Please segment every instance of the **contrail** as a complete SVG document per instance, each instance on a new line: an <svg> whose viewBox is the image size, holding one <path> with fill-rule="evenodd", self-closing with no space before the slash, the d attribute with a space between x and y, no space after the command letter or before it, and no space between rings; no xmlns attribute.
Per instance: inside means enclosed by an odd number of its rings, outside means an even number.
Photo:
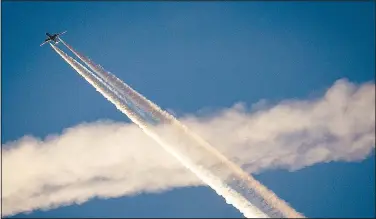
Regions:
<svg viewBox="0 0 376 219"><path fill-rule="evenodd" d="M133 112L127 105L123 104L119 98L106 87L102 80L95 75L89 70L55 46L50 44L53 49L87 81L108 100L114 104L119 110L125 114L147 134L160 144L163 148L175 157L190 170L198 176L203 181L216 191L219 195L223 196L228 204L231 204L242 212L245 217L251 217L266 218L269 217L255 207L237 192L223 183L221 179L213 175L203 167L195 164L186 157L182 155L171 146L163 141L143 120L140 116Z"/></svg>
<svg viewBox="0 0 376 219"><path fill-rule="evenodd" d="M153 118L157 118L164 123L172 125L176 129L178 129L189 135L192 143L187 151L191 150L194 144L198 144L202 147L197 151L204 149L217 159L220 159L222 165L216 167L218 171L226 172L230 175L226 177L230 180L229 184L231 184L234 189L251 199L257 207L261 208L265 213L272 217L303 218L304 216L297 212L285 202L277 197L273 192L269 190L263 185L251 176L245 172L238 166L227 158L202 138L190 130L169 113L163 110L158 106L140 94L114 75L104 70L104 69L76 51L69 45L63 41L61 42L69 49L90 68L104 81L119 92L125 95L141 109L152 114Z"/></svg>

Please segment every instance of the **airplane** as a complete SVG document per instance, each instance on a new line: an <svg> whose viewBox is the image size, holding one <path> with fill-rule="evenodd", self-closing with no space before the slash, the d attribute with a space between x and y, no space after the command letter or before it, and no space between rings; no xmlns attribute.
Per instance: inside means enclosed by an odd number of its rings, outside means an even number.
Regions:
<svg viewBox="0 0 376 219"><path fill-rule="evenodd" d="M50 41L56 42L55 43L56 45L59 41L59 36L67 32L68 31L64 31L64 32L51 35L52 34L47 33L45 34L49 37L39 46L41 46Z"/></svg>

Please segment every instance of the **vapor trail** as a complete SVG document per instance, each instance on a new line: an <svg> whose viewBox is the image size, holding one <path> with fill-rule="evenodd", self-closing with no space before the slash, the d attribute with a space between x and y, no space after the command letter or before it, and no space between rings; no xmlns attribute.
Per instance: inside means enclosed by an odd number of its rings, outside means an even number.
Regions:
<svg viewBox="0 0 376 219"><path fill-rule="evenodd" d="M157 118L162 122L171 125L187 134L191 137L191 141L194 140L193 144L199 144L203 147L195 150L205 149L222 162L220 169L223 171L228 170L226 171L231 175L226 177L230 178L232 186L239 192L247 193L253 201L258 202L257 207L261 208L265 213L272 217L302 218L304 216L297 212L285 202L277 197L275 193L268 189L263 185L222 154L206 141L190 130L173 116L165 111L148 99L134 90L128 85L114 75L106 71L101 67L97 65L86 57L80 54L69 45L63 41L61 42L69 49L90 68L102 79L114 89L130 98L137 106L143 110L152 114L153 118Z"/></svg>
<svg viewBox="0 0 376 219"><path fill-rule="evenodd" d="M97 76L103 80L107 85L118 92L123 96L124 96L130 100L132 100L134 104L135 104L143 110L147 111L149 107L142 107L142 104L139 103L139 101L136 101L138 96L141 96L139 95L135 95L136 90L135 92L132 88L125 84L119 79L114 75L106 71L102 68L94 63L88 58L78 52L72 47L60 38L61 43L63 44L75 55L83 62L93 71L97 74ZM127 89L122 89L125 85Z"/></svg>
<svg viewBox="0 0 376 219"><path fill-rule="evenodd" d="M195 164L188 158L177 151L171 146L162 140L143 120L140 116L133 112L127 105L123 104L117 96L111 92L111 89L106 89L106 84L89 70L55 46L50 44L55 51L89 83L108 100L114 104L119 110L125 114L147 134L162 146L167 151L180 161L183 165L194 173L220 195L225 198L226 202L233 205L235 207L247 217L267 218L268 216L255 207L237 192L225 184L217 177L213 175L203 167Z"/></svg>

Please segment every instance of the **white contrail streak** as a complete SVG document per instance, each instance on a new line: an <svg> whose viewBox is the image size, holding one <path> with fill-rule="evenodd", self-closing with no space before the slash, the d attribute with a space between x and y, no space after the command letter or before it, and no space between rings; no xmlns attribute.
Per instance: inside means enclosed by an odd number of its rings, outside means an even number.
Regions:
<svg viewBox="0 0 376 219"><path fill-rule="evenodd" d="M158 118L164 122L172 125L176 128L179 129L187 134L193 139L195 144L199 144L206 150L222 162L221 170L226 169L232 172L231 177L235 178L234 182L240 182L237 186L240 190L249 192L253 199L261 202L260 208L270 216L275 217L300 218L305 217L297 212L285 202L277 197L273 192L269 190L263 185L251 176L245 172L238 166L227 158L206 141L196 134L188 129L186 126L181 123L174 117L140 94L114 75L106 71L76 51L69 45L63 41L61 42L78 57L102 79L108 84L119 92L122 93L134 102L141 109L152 114L154 118ZM253 191L247 191L247 188Z"/></svg>
<svg viewBox="0 0 376 219"><path fill-rule="evenodd" d="M114 104L119 110L125 114L148 135L161 145L164 149L170 153L195 174L219 194L224 197L227 203L231 204L243 213L245 217L251 217L265 218L269 217L255 207L237 192L223 183L219 178L213 175L203 167L198 166L191 161L185 156L183 156L171 146L166 143L151 129L144 122L142 118L130 110L130 108L122 103L116 96L103 87L100 79L82 65L53 45L50 44L55 51L83 77L99 92L108 100Z"/></svg>

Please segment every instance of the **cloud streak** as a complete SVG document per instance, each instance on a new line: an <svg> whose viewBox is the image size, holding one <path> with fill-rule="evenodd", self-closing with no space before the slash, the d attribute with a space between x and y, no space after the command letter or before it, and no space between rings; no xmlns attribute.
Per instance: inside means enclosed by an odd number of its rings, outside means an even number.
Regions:
<svg viewBox="0 0 376 219"><path fill-rule="evenodd" d="M165 152L151 139L146 136L136 125L109 121L98 121L98 122L82 124L65 130L59 135L52 135L42 140L29 136L3 145L3 179L3 215L9 215L41 208L45 209L75 203L82 203L96 196L106 198L136 194L140 192L157 192L176 187L202 185L201 181ZM321 162L340 161L355 161L364 159L375 147L375 83L368 83L357 85L341 78L322 97L314 100L289 100L250 112L243 103L208 116L187 116L179 119L194 131L208 141L233 161L242 166L247 172L254 173L273 168L281 168L295 170Z"/></svg>

